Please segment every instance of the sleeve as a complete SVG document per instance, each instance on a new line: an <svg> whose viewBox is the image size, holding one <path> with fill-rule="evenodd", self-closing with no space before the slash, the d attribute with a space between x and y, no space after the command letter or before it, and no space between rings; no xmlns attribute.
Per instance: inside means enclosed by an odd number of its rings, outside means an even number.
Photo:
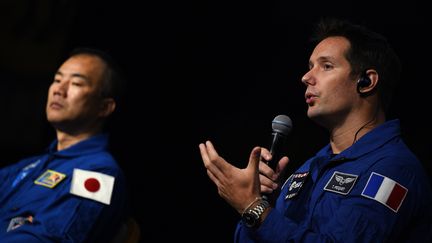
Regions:
<svg viewBox="0 0 432 243"><path fill-rule="evenodd" d="M110 205L107 205L97 201L69 194L71 196L79 202L67 225L65 225L64 232L67 239L71 239L71 242L109 242L113 237L120 225L125 219L126 215L128 215L126 203L126 190L125 181L121 171L110 172L106 171L101 172L115 176L115 180Z"/></svg>
<svg viewBox="0 0 432 243"><path fill-rule="evenodd" d="M396 212L378 201L361 195L362 190L366 187L367 180L372 172L367 173L357 185L357 192L352 191L349 196L328 192L322 198L328 202L321 201L313 206L313 216L305 215L303 220L298 223L288 217L278 208L271 211L258 229L249 229L239 221L235 233L235 242L368 242L393 242L402 240L404 242L431 242L430 229L432 229L430 218L431 214L430 203L430 189L426 185L423 175L416 169L409 166L397 166L395 162L396 158L386 158L372 170L394 180L407 189L407 193Z"/></svg>
<svg viewBox="0 0 432 243"><path fill-rule="evenodd" d="M71 236L87 234L86 242L109 242L114 236L117 231L120 227L121 223L125 221L129 213L127 209L127 192L124 178L121 173L118 173L115 181L110 205L103 204L99 202L87 199L80 199L90 204L80 207L79 212L76 213L74 219L67 229L67 235ZM88 225L88 222L93 222L93 226L90 231L86 224ZM93 213L97 211L97 215ZM84 217L90 217L87 219Z"/></svg>
<svg viewBox="0 0 432 243"><path fill-rule="evenodd" d="M0 238L0 242L69 242L83 242L86 240L86 236L93 227L93 225L100 213L103 206L96 203L74 198L70 196L58 198L58 200L52 201L41 209L34 215L34 219L32 223L27 223L5 234Z"/></svg>
<svg viewBox="0 0 432 243"><path fill-rule="evenodd" d="M11 180L13 180L12 176L16 176L18 171L18 167L13 165L12 165L5 167L0 170L0 181L3 183L0 183L0 192L2 192L6 191L6 188L4 187L10 187L11 185Z"/></svg>
<svg viewBox="0 0 432 243"><path fill-rule="evenodd" d="M4 236L0 237L0 242L18 242L35 243L39 243L52 242L54 241L46 241L42 238L37 235L33 234L33 232L29 231L24 231L18 234L5 234Z"/></svg>
<svg viewBox="0 0 432 243"><path fill-rule="evenodd" d="M34 202L41 207L33 209L34 219L32 223L25 224L7 233L0 237L0 242L63 242L67 243L84 242L108 242L116 232L126 214L126 193L124 177L120 171L116 171L98 170L104 173L115 176L115 180L110 204L109 205L90 199L74 195L69 192L71 184L71 178L61 187L61 191L54 196L49 198L39 199L43 202Z"/></svg>

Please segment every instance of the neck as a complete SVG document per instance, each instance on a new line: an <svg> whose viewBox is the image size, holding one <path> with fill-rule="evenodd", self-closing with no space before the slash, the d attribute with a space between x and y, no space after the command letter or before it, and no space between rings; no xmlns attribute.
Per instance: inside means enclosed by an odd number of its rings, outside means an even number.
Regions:
<svg viewBox="0 0 432 243"><path fill-rule="evenodd" d="M57 135L57 141L58 139L57 150L59 151L70 147L71 146L91 137L97 134L97 132L89 132L76 134L64 132L59 130L56 131Z"/></svg>
<svg viewBox="0 0 432 243"><path fill-rule="evenodd" d="M338 154L346 149L351 146L363 136L376 127L385 122L385 116L383 112L378 112L369 119L364 119L352 118L351 120L347 119L341 126L334 127L333 129L330 129L330 143L333 153Z"/></svg>

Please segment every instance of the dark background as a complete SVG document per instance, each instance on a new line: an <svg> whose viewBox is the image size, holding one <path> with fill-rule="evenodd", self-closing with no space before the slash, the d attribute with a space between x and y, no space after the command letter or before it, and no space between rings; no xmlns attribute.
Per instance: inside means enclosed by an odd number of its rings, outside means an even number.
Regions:
<svg viewBox="0 0 432 243"><path fill-rule="evenodd" d="M141 225L143 242L163 242L171 239L203 242L231 242L239 215L217 193L217 189L207 176L199 154L198 144L208 139L212 140L221 155L236 166L245 167L251 149L256 145L269 146L271 131L271 120L278 114L288 114L293 120L294 128L288 140L287 152L293 169L327 143L327 133L308 120L305 114L304 88L300 80L306 70L311 49L307 41L313 25L320 17L329 16L341 17L366 26L387 36L402 60L404 67L402 82L389 118L400 117L403 128L403 135L407 143L420 158L430 173L432 169L431 129L428 117L431 91L430 64L430 22L424 5L415 1L401 3L368 1L325 1L315 2L194 0L178 1L134 1L9 0L0 2L0 102L2 109L0 124L2 130L0 167L43 150L55 136L54 132L45 119L45 104L48 87L58 66L73 47L80 46L96 47L108 51L121 65L128 80L126 96L110 125L112 135L112 150L129 179L133 215Z"/></svg>

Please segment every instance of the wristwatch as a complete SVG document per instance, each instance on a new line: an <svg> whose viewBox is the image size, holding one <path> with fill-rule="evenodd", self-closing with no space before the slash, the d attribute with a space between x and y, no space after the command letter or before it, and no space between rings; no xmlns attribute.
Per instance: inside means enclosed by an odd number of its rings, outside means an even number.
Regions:
<svg viewBox="0 0 432 243"><path fill-rule="evenodd" d="M261 199L259 203L254 207L250 209L247 209L242 215L242 220L245 225L250 228L253 228L257 226L260 221L260 218L261 216L268 207L270 207L270 206L269 202L263 199Z"/></svg>

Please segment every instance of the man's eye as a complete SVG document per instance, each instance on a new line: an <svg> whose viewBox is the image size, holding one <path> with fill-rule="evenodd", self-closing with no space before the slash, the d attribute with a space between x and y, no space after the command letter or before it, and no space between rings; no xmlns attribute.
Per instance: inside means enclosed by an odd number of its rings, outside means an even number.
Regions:
<svg viewBox="0 0 432 243"><path fill-rule="evenodd" d="M328 70L332 69L332 65L326 64L324 66L324 70Z"/></svg>

